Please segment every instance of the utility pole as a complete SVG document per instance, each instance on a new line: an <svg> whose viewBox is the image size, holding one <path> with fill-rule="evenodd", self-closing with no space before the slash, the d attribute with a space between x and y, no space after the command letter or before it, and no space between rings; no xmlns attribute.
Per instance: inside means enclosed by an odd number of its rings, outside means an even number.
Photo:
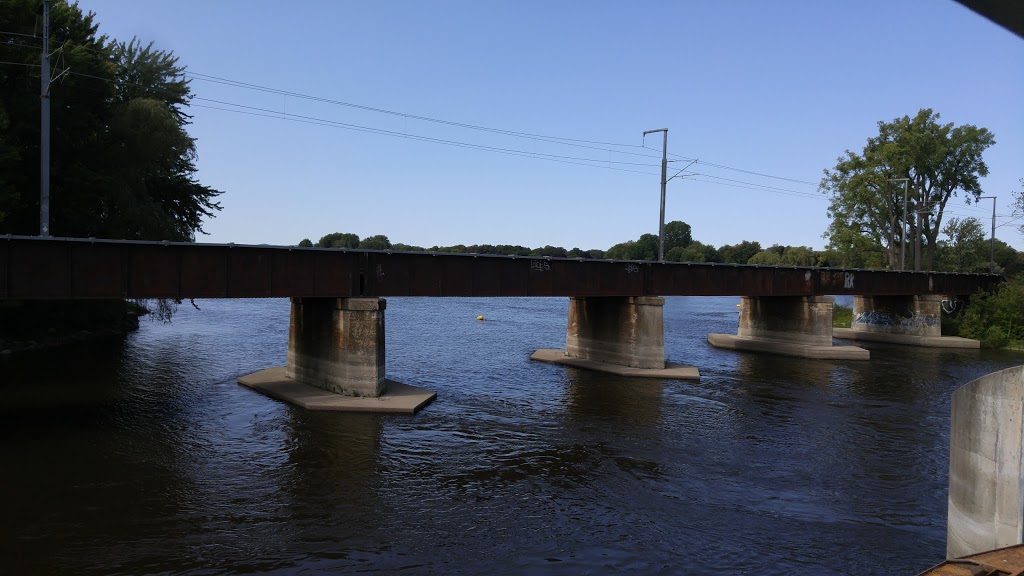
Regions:
<svg viewBox="0 0 1024 576"><path fill-rule="evenodd" d="M907 220L908 198L909 185L910 179L908 178L895 178L893 179L888 179L886 182L903 181L905 185L903 208L903 215L901 237L901 248L900 271L905 271L906 245L906 233L908 224Z"/></svg>
<svg viewBox="0 0 1024 576"><path fill-rule="evenodd" d="M994 255L994 238L995 230L996 208L996 196L980 196L979 199L993 199L992 213L990 247L990 273L994 273L995 268Z"/></svg>
<svg viewBox="0 0 1024 576"><path fill-rule="evenodd" d="M664 261L664 231L665 209L665 201L667 178L667 138L668 128L663 128L643 132L644 136L651 133L664 132L663 145L663 157L661 167L661 197L660 208L659 231L659 245L658 262Z"/></svg>
<svg viewBox="0 0 1024 576"><path fill-rule="evenodd" d="M49 16L50 0L43 0L43 43L41 59L41 131L40 154L40 237L49 237L49 209L50 151L50 100L49 91L50 79L49 44L49 31L50 25Z"/></svg>

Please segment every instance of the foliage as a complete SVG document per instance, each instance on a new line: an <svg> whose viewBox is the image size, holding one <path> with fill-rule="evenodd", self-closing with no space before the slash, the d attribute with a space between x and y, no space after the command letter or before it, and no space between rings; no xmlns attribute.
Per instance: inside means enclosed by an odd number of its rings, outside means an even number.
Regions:
<svg viewBox="0 0 1024 576"><path fill-rule="evenodd" d="M665 224L664 229L664 250L666 255L672 250L676 248L687 248L692 242L692 232L690 224L680 221L673 221Z"/></svg>
<svg viewBox="0 0 1024 576"><path fill-rule="evenodd" d="M327 248L336 248L355 249L359 247L360 241L359 236L354 234L337 232L325 235L316 243L316 247Z"/></svg>
<svg viewBox="0 0 1024 576"><path fill-rule="evenodd" d="M51 83L51 144L50 231L53 235L148 240L193 241L204 220L221 209L215 198L222 193L196 181L196 142L186 131L190 118L185 111L191 98L190 88L175 55L133 39L125 44L98 35L94 14L83 14L78 6L57 1L50 10L55 83ZM38 234L39 194L39 38L31 36L37 25L36 0L9 0L0 13L0 29L26 35L0 46L0 59L27 66L0 66L0 233Z"/></svg>
<svg viewBox="0 0 1024 576"><path fill-rule="evenodd" d="M774 245L768 249L759 252L748 259L747 264L753 264L787 266L802 266L811 267L818 264L818 255L808 247L800 246L784 246Z"/></svg>
<svg viewBox="0 0 1024 576"><path fill-rule="evenodd" d="M720 262L719 252L712 246L704 244L698 241L692 241L686 248L676 246L666 253L666 260L676 262Z"/></svg>
<svg viewBox="0 0 1024 576"><path fill-rule="evenodd" d="M724 245L718 249L719 261L726 263L745 264L757 253L763 251L759 242L745 240L740 243L735 245Z"/></svg>
<svg viewBox="0 0 1024 576"><path fill-rule="evenodd" d="M975 218L965 218L961 219L953 217L949 221L942 231L949 239L939 241L939 247L938 270L952 272L989 272L990 243L986 241L985 234L980 222Z"/></svg>
<svg viewBox="0 0 1024 576"><path fill-rule="evenodd" d="M1012 342L1019 344L1024 341L1024 275L1019 274L1002 284L993 294L980 292L972 296L960 324L960 335L980 340L985 347L1002 347Z"/></svg>
<svg viewBox="0 0 1024 576"><path fill-rule="evenodd" d="M307 238L305 238L298 243L298 247L303 247L307 248L309 247L313 247L313 243Z"/></svg>
<svg viewBox="0 0 1024 576"><path fill-rule="evenodd" d="M552 245L547 245L542 248L535 249L530 252L530 255L550 257L568 257L568 253L564 248L551 246Z"/></svg>
<svg viewBox="0 0 1024 576"><path fill-rule="evenodd" d="M387 236L383 235L375 235L362 239L364 240L359 241L358 248L368 250L387 250L392 247L391 243Z"/></svg>
<svg viewBox="0 0 1024 576"><path fill-rule="evenodd" d="M882 249L888 267L895 269L901 266L900 256L905 242L912 254L914 240L921 239L924 251L924 268L933 269L937 257L936 244L946 206L951 197L963 191L967 201L976 200L981 193L979 178L988 175L988 169L982 158L983 151L994 143L994 137L987 129L969 125L938 124L939 115L930 109L921 109L913 119L907 116L878 124L879 134L869 139L861 155L850 151L838 158L834 169L826 171L818 190L831 195L828 215L833 220L825 236L829 241L829 247L846 256L854 248ZM907 200L908 223L903 220L904 190L893 179L910 178ZM913 216L920 210L923 214L921 227Z"/></svg>
<svg viewBox="0 0 1024 576"><path fill-rule="evenodd" d="M850 328L852 324L852 308L844 305L834 304L832 314L832 321L833 327Z"/></svg>

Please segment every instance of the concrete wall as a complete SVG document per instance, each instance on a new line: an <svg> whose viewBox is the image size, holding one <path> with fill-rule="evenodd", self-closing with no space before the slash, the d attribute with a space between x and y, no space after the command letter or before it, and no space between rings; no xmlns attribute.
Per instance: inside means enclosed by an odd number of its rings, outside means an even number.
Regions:
<svg viewBox="0 0 1024 576"><path fill-rule="evenodd" d="M300 382L339 394L359 396L380 396L385 390L385 335L384 314L386 302L383 298L292 298L286 376Z"/></svg>
<svg viewBox="0 0 1024 576"><path fill-rule="evenodd" d="M1024 365L990 374L964 385L953 394L952 407L947 537L947 557L951 558L1021 543L1024 524L1024 471L1022 467L1022 406L1024 402Z"/></svg>
<svg viewBox="0 0 1024 576"><path fill-rule="evenodd" d="M566 345L566 356L639 368L665 369L663 313L664 299L659 297L571 297L570 301Z"/></svg>
<svg viewBox="0 0 1024 576"><path fill-rule="evenodd" d="M832 340L832 313L834 298L830 296L786 297L746 297L742 298L737 336L742 337L788 341L812 345L831 346Z"/></svg>
<svg viewBox="0 0 1024 576"><path fill-rule="evenodd" d="M851 329L859 331L910 335L928 337L941 337L941 303L944 296L936 295L920 295L918 296L854 296Z"/></svg>

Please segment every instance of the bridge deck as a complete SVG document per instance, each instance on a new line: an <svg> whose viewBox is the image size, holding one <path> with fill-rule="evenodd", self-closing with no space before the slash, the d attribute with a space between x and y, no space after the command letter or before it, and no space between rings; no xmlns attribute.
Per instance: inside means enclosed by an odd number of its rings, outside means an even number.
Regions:
<svg viewBox="0 0 1024 576"><path fill-rule="evenodd" d="M325 249L288 247L176 243L0 236L0 299L203 298L431 296L622 296L737 295L756 296L969 294L1002 280L998 275L930 273L695 263L673 263Z"/></svg>

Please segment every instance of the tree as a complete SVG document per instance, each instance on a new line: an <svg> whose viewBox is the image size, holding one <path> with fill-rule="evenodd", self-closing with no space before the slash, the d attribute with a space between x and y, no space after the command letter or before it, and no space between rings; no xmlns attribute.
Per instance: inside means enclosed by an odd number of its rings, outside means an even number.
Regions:
<svg viewBox="0 0 1024 576"><path fill-rule="evenodd" d="M800 266L811 267L817 265L817 256L810 248L801 246L787 246L773 245L773 246L754 255L746 263L751 264L785 266Z"/></svg>
<svg viewBox="0 0 1024 576"><path fill-rule="evenodd" d="M939 241L939 250L938 267L939 271L960 272L981 272L989 270L989 258L990 248L980 221L975 218L951 218L942 231L949 239Z"/></svg>
<svg viewBox="0 0 1024 576"><path fill-rule="evenodd" d="M724 245L718 249L719 258L721 262L727 263L746 264L750 258L763 250L759 242L745 240L740 243L735 245Z"/></svg>
<svg viewBox="0 0 1024 576"><path fill-rule="evenodd" d="M316 244L317 247L326 248L331 248L354 249L359 248L360 240L358 234L335 232L323 236Z"/></svg>
<svg viewBox="0 0 1024 576"><path fill-rule="evenodd" d="M681 221L673 221L666 224L664 228L664 249L666 254L676 247L684 248L688 247L692 241L692 231L690 225Z"/></svg>
<svg viewBox="0 0 1024 576"><path fill-rule="evenodd" d="M366 238L359 242L358 246L360 249L375 250L387 250L391 248L391 243L386 235L375 235Z"/></svg>
<svg viewBox="0 0 1024 576"><path fill-rule="evenodd" d="M976 201L981 192L979 178L989 174L981 153L995 142L991 131L971 125L938 124L939 115L930 109L921 109L913 119L907 116L878 124L879 134L869 139L861 155L850 151L838 158L834 169L826 171L818 190L831 195L828 213L833 222L824 236L830 240L829 247L844 250L856 241L851 237L860 236L867 238L867 245L882 247L889 268L899 268L904 241L912 251L915 239L924 242L924 268L933 269L936 259L937 237L941 228L944 210L949 200L960 192L964 193L967 202ZM903 221L903 192L898 183L889 180L909 177L908 222ZM920 211L921 218L912 217Z"/></svg>
<svg viewBox="0 0 1024 576"><path fill-rule="evenodd" d="M204 220L221 209L215 198L222 193L195 180L196 141L186 133L190 118L185 111L192 95L174 53L143 46L136 40L121 44L98 35L94 14L83 14L78 6L56 1L50 12L55 68L61 80L51 84L51 145L50 228L53 235L127 239L193 241ZM0 29L23 35L0 46L0 59L27 64L0 68L0 233L35 234L39 232L39 69L39 41L31 35L37 23L35 0L9 0L0 13Z"/></svg>
<svg viewBox="0 0 1024 576"><path fill-rule="evenodd" d="M307 238L301 240L298 244L299 247L313 247L313 243Z"/></svg>

